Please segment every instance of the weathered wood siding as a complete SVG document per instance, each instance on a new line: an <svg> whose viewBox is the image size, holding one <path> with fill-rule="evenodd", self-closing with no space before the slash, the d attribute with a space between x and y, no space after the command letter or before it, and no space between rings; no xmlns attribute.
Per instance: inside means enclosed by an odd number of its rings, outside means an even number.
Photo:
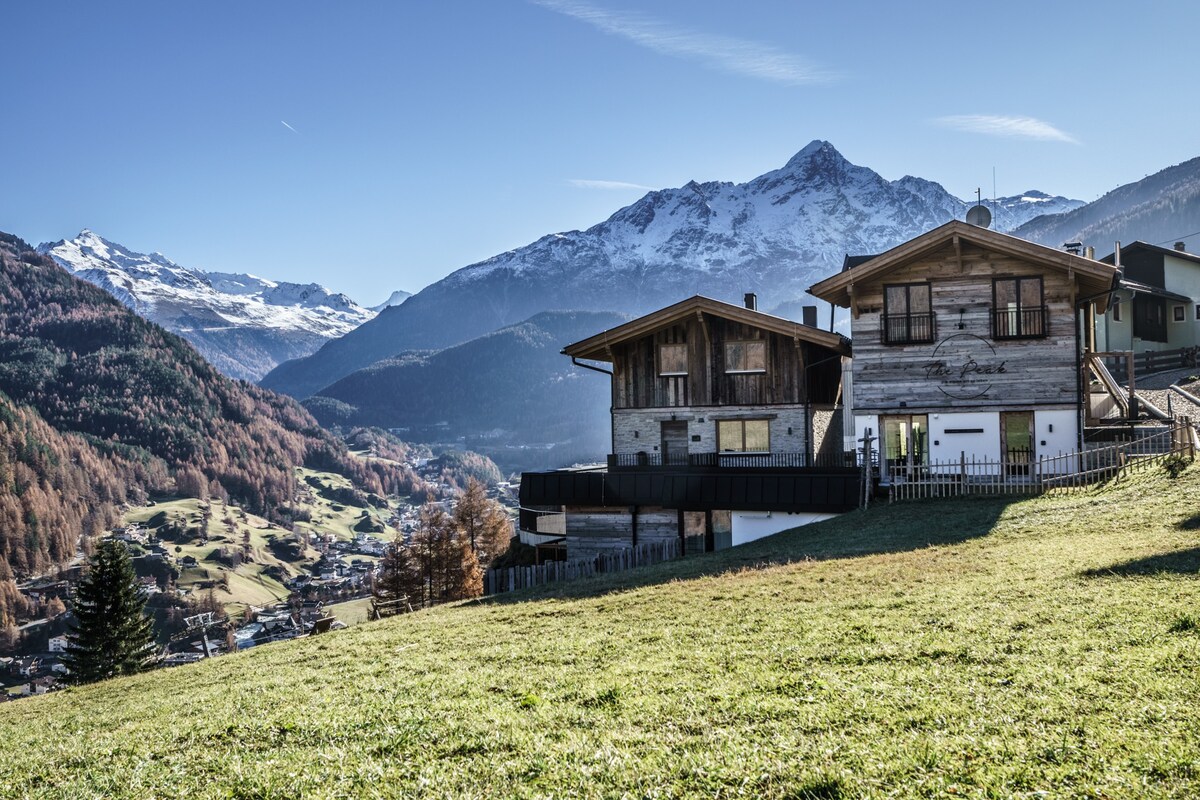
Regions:
<svg viewBox="0 0 1200 800"><path fill-rule="evenodd" d="M1076 364L1074 303L1077 289L1069 275L1008 256L1000 255L966 244L959 258L952 245L873 282L853 286L853 406L856 412L899 410L902 400L907 411L953 408L1025 405L1070 404L1076 403ZM1043 301L1048 310L1046 337L1042 338L1006 340L992 337L993 278L1035 276L1043 277ZM884 284L928 282L931 287L931 307L936 317L936 334L932 343L893 345L883 344L881 334Z"/></svg>
<svg viewBox="0 0 1200 800"><path fill-rule="evenodd" d="M591 558L598 554L631 547L633 543L632 517L627 508L579 508L567 507L566 512L566 538L567 556L570 560ZM679 540L678 515L677 511L653 508L638 510L637 527L637 543L659 542L669 539Z"/></svg>
<svg viewBox="0 0 1200 800"><path fill-rule="evenodd" d="M794 404L806 402L805 366L830 357L834 353L806 342L798 342L775 333L708 314L660 330L650 335L614 347L613 407L618 409L702 406ZM726 374L725 343L731 341L766 341L766 369L764 373ZM688 349L688 375L659 376L659 347L663 344L686 344ZM835 356L831 370L824 361L808 375L821 402L833 402L840 369Z"/></svg>

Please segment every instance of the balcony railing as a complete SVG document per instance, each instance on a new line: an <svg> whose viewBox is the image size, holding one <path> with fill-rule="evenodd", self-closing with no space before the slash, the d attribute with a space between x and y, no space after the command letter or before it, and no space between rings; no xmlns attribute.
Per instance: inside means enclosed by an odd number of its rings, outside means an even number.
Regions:
<svg viewBox="0 0 1200 800"><path fill-rule="evenodd" d="M640 452L636 453L609 454L608 459L608 470L673 469L786 469L817 467L855 467L854 454L836 454L832 456L809 457L803 453L752 453L722 452L667 454L656 452Z"/></svg>
<svg viewBox="0 0 1200 800"><path fill-rule="evenodd" d="M992 322L992 335L996 339L1040 338L1048 335L1048 315L1046 306L1017 309L998 309L993 311Z"/></svg>
<svg viewBox="0 0 1200 800"><path fill-rule="evenodd" d="M884 344L930 343L936 338L936 319L934 313L911 313L909 314L890 314L881 315L881 338Z"/></svg>

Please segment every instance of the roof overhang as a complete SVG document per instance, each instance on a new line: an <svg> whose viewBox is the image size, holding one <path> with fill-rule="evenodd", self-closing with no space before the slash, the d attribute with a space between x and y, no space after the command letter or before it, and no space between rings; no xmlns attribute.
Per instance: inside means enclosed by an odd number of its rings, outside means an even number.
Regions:
<svg viewBox="0 0 1200 800"><path fill-rule="evenodd" d="M850 308L854 284L870 283L881 279L889 273L948 246L960 248L965 244L970 244L1071 274L1078 283L1081 296L1093 299L1101 312L1107 305L1107 292L1114 288L1117 272L1111 265L993 231L961 221L954 220L906 242L860 265L839 273L810 287L809 292L815 296L842 307Z"/></svg>
<svg viewBox="0 0 1200 800"><path fill-rule="evenodd" d="M1135 294L1142 294L1149 295L1187 304L1192 302L1189 297L1176 293L1168 291L1160 287L1125 279L1120 280L1118 288L1129 291Z"/></svg>
<svg viewBox="0 0 1200 800"><path fill-rule="evenodd" d="M850 355L850 341L843 336L762 312L702 296L697 295L677 303L564 347L561 353L576 358L609 362L613 360L611 346L641 337L700 314L708 314L774 332L786 337L824 347L844 355Z"/></svg>

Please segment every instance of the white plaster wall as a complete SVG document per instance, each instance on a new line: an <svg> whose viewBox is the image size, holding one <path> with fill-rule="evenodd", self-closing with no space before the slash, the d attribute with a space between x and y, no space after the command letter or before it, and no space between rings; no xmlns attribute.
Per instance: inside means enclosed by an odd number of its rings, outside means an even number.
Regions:
<svg viewBox="0 0 1200 800"><path fill-rule="evenodd" d="M753 512L733 511L732 516L732 546L744 544L789 529L836 517L838 514L821 513Z"/></svg>
<svg viewBox="0 0 1200 800"><path fill-rule="evenodd" d="M975 412L949 413L941 412L928 415L930 461L959 461L964 451L967 458L998 460L1000 456L1000 442L999 411L979 411ZM946 434L947 429L982 429L981 433Z"/></svg>
<svg viewBox="0 0 1200 800"><path fill-rule="evenodd" d="M1168 332L1171 348L1180 347L1194 347L1200 339L1200 321L1196 320L1195 305L1200 302L1200 265L1168 255L1164 259L1164 282L1168 290L1184 295L1192 299L1184 308L1184 320L1177 323L1173 321L1173 314L1171 309L1176 303L1168 303Z"/></svg>
<svg viewBox="0 0 1200 800"><path fill-rule="evenodd" d="M1035 420L1036 454L1041 459L1077 452L1079 448L1078 413L1070 409L1046 409L1035 411ZM1058 473L1070 471L1071 463L1066 459L1049 462L1046 466L1047 472Z"/></svg>

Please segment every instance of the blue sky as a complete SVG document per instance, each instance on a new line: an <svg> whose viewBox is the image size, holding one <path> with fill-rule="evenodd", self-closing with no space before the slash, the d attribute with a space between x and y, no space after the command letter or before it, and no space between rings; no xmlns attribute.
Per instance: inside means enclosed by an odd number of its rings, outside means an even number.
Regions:
<svg viewBox="0 0 1200 800"><path fill-rule="evenodd" d="M1200 107L1193 84L1198 71L1189 43L1200 28L1200 5L1193 2L894 3L506 0L467 2L156 2L9 2L0 90L7 112L0 128L0 228L35 242L70 237L86 226L133 249L161 251L186 266L322 283L372 305L397 288L415 290L458 268L556 231L587 227L654 187L679 186L691 179L744 181L780 165L812 139L828 139L849 159L894 180L908 173L937 181L962 198L991 193L993 167L1001 196L1035 188L1086 200L1200 153Z"/></svg>

